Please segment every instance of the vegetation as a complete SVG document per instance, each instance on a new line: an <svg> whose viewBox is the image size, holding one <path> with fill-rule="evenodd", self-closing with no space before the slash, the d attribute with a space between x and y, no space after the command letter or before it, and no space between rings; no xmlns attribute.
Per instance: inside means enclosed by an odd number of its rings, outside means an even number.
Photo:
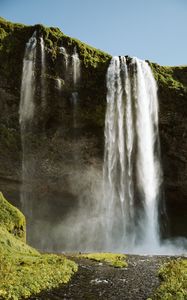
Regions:
<svg viewBox="0 0 187 300"><path fill-rule="evenodd" d="M127 267L126 257L127 256L123 254L105 253L90 253L88 254L82 254L78 257L82 257L88 259L89 259L100 262L104 262L110 265L111 266L118 268L122 268Z"/></svg>
<svg viewBox="0 0 187 300"><path fill-rule="evenodd" d="M187 298L187 259L183 259L179 258L181 259L172 260L166 264L162 266L160 270L159 271L159 277L160 277L162 281L160 286L156 291L153 297L148 299L151 300L186 300Z"/></svg>
<svg viewBox="0 0 187 300"><path fill-rule="evenodd" d="M77 87L81 101L85 103L81 106L81 110L79 114L79 118L83 127L85 126L100 127L104 125L105 103L105 94L106 90L105 85L105 78L106 72L111 56L108 54L86 44L76 39L70 37L61 32L59 28L50 27L46 27L40 24L32 26L27 26L20 24L11 23L0 17L0 51L1 77L6 79L8 83L8 89L6 86L6 95L3 94L2 98L6 105L8 104L8 110L0 118L0 122L2 126L9 127L10 138L8 142L5 141L4 134L0 139L1 148L3 149L5 145L9 152L11 147L15 149L14 153L18 153L20 147L15 148L15 145L19 145L20 141L17 132L19 129L18 116L17 112L19 108L22 67L24 52L26 43L32 35L35 30L38 36L43 36L45 44L46 60L46 72L45 76L46 82L46 86L49 90L48 93L50 99L54 98L54 90L48 88L56 85L55 79L60 78L62 82L63 97L69 98L72 92L72 83L63 72L63 55L60 50L61 46L65 47L70 60L75 48L79 55L81 62L81 80ZM59 113L59 101L53 101L53 109L46 107L46 116L42 119L44 124L48 118L52 118L51 114ZM37 76L41 76L38 68ZM40 103L39 98L35 103ZM17 129L13 133L12 129ZM11 101L8 100L11 96Z"/></svg>
<svg viewBox="0 0 187 300"><path fill-rule="evenodd" d="M26 236L25 219L24 215L17 209L14 207L4 198L2 193L0 191L0 230L3 230L3 232L6 230L10 233L19 238L23 241L25 241Z"/></svg>
<svg viewBox="0 0 187 300"><path fill-rule="evenodd" d="M50 289L58 286L59 284L68 282L71 276L77 269L76 264L62 256L52 255L29 254L17 253L13 255L3 252L5 253L0 252L0 296L4 299L12 299L14 300L22 298L28 298L30 295L38 293L45 289Z"/></svg>
<svg viewBox="0 0 187 300"><path fill-rule="evenodd" d="M149 63L151 67L156 80L158 82L159 86L163 87L166 89L174 90L178 92L183 94L183 93L187 92L187 81L183 80L183 76L185 78L187 74L187 66L177 67L160 66L157 64L153 63Z"/></svg>
<svg viewBox="0 0 187 300"><path fill-rule="evenodd" d="M37 251L24 243L25 235L25 219L21 212L6 201L1 192L0 194L0 269L0 299L8 299L16 300L22 298L28 298L31 294L35 294L45 289L50 289L58 286L59 284L68 282L72 274L77 271L77 265L63 256L52 255L48 254L41 254Z"/></svg>

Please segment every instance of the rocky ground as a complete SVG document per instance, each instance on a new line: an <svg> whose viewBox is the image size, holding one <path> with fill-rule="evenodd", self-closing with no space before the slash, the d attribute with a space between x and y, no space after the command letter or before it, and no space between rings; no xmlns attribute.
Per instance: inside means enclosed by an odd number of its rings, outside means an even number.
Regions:
<svg viewBox="0 0 187 300"><path fill-rule="evenodd" d="M153 292L159 284L159 280L157 273L159 266L168 260L168 257L154 256L142 256L128 255L127 261L128 263L128 268L116 268L106 265L105 263L97 262L85 259L78 259L72 258L79 264L79 269L72 279L67 285L63 285L56 289L46 292L44 292L36 296L29 298L31 300L47 300L51 299L58 300L69 299L93 300L97 299L124 300L146 300Z"/></svg>

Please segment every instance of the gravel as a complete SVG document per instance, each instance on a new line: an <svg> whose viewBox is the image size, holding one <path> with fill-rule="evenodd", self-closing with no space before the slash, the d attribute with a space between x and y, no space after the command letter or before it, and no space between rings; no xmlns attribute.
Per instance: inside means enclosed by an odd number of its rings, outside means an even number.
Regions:
<svg viewBox="0 0 187 300"><path fill-rule="evenodd" d="M58 288L48 291L43 292L36 296L29 298L33 300L47 300L51 299L58 300L74 299L87 300L103 299L112 300L146 300L153 292L159 284L159 278L157 274L159 266L168 260L170 257L162 256L144 256L128 255L127 259L129 267L120 269L109 266L104 263L99 263L91 260L70 258L77 262L79 266L79 270L68 284L62 285Z"/></svg>

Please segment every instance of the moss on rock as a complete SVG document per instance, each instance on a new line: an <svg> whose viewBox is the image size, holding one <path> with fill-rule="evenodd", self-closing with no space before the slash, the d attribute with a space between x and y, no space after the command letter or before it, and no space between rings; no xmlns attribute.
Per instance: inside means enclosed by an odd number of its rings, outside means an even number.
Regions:
<svg viewBox="0 0 187 300"><path fill-rule="evenodd" d="M23 214L16 208L9 203L4 197L2 193L0 191L0 223L1 227L6 229L7 231L23 241L25 241L26 237L26 229L25 218Z"/></svg>
<svg viewBox="0 0 187 300"><path fill-rule="evenodd" d="M159 85L160 86L163 88L178 91L176 92L182 93L182 95L187 92L187 80L186 82L183 80L182 79L183 75L185 78L187 74L187 66L175 67L161 66L155 63L149 63L153 72L155 78Z"/></svg>
<svg viewBox="0 0 187 300"><path fill-rule="evenodd" d="M77 265L63 256L52 255L48 254L41 254L36 250L24 243L23 240L25 235L20 233L19 227L24 233L25 227L25 218L21 212L10 204L5 199L0 192L0 299L7 299L14 300L25 299L32 295L40 292L45 289L50 289L58 286L62 283L67 283L70 279L73 273L77 271Z"/></svg>

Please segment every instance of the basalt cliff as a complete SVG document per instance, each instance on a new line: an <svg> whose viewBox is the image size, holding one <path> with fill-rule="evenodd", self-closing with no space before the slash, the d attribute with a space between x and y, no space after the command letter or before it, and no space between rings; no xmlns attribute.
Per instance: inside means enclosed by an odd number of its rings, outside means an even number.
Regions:
<svg viewBox="0 0 187 300"><path fill-rule="evenodd" d="M24 53L26 44L35 31L39 46L39 39L43 38L45 50L45 70L41 72L41 47L37 46L36 59L36 66L35 111L31 127L27 133L27 160L29 168L30 180L27 184L33 199L32 209L35 213L35 219L43 222L47 219L53 224L66 217L70 211L77 208L78 204L77 197L81 194L84 202L84 191L89 188L91 197L92 182L98 179L97 172L101 173L102 169L104 145L104 129L106 102L106 72L111 59L110 55L67 36L57 28L48 28L41 25L29 26L11 23L1 18L0 23L0 158L0 189L8 199L12 199L14 205L21 208L20 194L22 179L22 146L19 116L20 95ZM186 236L185 221L185 212L187 208L187 66L171 67L160 66L155 63L149 62L158 85L159 109L159 126L162 162L164 182L163 189L163 195L168 218L162 222L168 221L168 230L162 234L166 236ZM73 69L71 62L72 56L75 50L79 56L81 72L79 79L75 86L72 79ZM36 234L34 244L38 244L41 236ZM41 85L45 85L45 98L41 89ZM75 94L78 100L75 107L74 98ZM62 48L66 50L66 56L62 50ZM81 184L77 184L80 180Z"/></svg>

